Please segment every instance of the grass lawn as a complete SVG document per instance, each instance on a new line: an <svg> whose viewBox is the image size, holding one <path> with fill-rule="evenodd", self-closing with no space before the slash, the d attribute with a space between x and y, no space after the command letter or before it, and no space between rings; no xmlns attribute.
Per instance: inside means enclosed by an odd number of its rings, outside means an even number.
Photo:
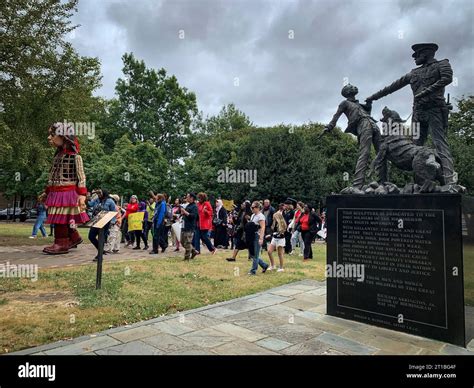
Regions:
<svg viewBox="0 0 474 388"><path fill-rule="evenodd" d="M9 222L0 222L0 246L7 246L30 245L38 245L49 244L53 242L53 238L51 237L42 238L39 230L37 239L31 239L27 237L31 236L34 223L16 222L15 223ZM50 230L49 225L45 225L46 231L48 235Z"/></svg>
<svg viewBox="0 0 474 388"><path fill-rule="evenodd" d="M16 223L2 221L0 224L0 246L13 246L26 245L30 246L35 245L47 245L53 243L53 237L41 238L41 232L38 232L38 239L30 239L34 223L28 222L14 222ZM46 231L49 235L50 229L49 225L45 225ZM83 230L87 231L87 229L80 228L79 231ZM85 237L84 242L89 243ZM87 234L83 233L82 234L87 237Z"/></svg>
<svg viewBox="0 0 474 388"><path fill-rule="evenodd" d="M284 273L272 272L251 277L247 276L250 265L245 252L241 252L236 263L229 263L223 259L229 256L227 252L203 256L191 262L183 262L181 258L158 259L135 262L105 263L102 290L95 291L95 265L73 268L40 270L37 282L27 279L0 279L0 353L10 352L24 348L101 331L112 327L149 319L162 315L190 309L250 294L301 279L324 280L325 245L315 244L314 248L315 260L304 263L299 256L286 256L286 268ZM263 258L268 261L265 251ZM72 313L75 320L71 324Z"/></svg>

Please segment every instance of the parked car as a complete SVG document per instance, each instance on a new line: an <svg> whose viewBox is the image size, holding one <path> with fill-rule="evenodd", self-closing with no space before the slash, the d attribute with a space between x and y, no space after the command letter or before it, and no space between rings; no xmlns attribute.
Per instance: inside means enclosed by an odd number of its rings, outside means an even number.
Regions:
<svg viewBox="0 0 474 388"><path fill-rule="evenodd" d="M13 214L15 210L15 214L14 219L19 218L22 211L20 208L15 208L17 209L12 208L8 208L6 209L0 210L0 219L6 220L8 219L9 220L13 219Z"/></svg>

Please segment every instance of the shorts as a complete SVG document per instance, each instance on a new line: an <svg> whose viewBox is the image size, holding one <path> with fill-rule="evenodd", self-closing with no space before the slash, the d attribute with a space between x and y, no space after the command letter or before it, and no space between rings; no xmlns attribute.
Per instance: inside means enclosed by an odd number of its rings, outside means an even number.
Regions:
<svg viewBox="0 0 474 388"><path fill-rule="evenodd" d="M285 247L286 244L285 239L286 238L275 238L273 236L270 244L276 247Z"/></svg>

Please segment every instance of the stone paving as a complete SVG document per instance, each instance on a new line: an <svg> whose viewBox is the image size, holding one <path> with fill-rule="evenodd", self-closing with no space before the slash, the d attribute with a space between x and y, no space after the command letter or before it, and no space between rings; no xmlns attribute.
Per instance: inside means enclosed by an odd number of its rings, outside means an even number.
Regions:
<svg viewBox="0 0 474 388"><path fill-rule="evenodd" d="M58 255L47 255L42 252L43 247L50 244L45 243L45 245L0 247L0 264L10 263L10 265L29 264L38 265L38 268L54 268L69 267L93 264L92 259L96 256L97 252L92 244L86 243L81 244L78 248L71 249L68 254ZM130 248L125 248L123 243L118 254L108 254L103 257L105 262L145 260L177 256L184 257L184 252L182 248L179 252L173 252L174 247L170 246L164 254L160 253L156 255L149 255L149 251L141 250L134 250ZM210 253L206 249L202 249L201 254L206 255ZM81 231L83 238L87 238L87 234L83 231Z"/></svg>
<svg viewBox="0 0 474 388"><path fill-rule="evenodd" d="M11 354L55 355L327 355L474 355L474 340L466 348L334 317L326 315L326 283L309 280L304 280L240 298L142 322L67 341L62 341L16 352ZM474 312L469 308L467 320L471 331L474 320Z"/></svg>

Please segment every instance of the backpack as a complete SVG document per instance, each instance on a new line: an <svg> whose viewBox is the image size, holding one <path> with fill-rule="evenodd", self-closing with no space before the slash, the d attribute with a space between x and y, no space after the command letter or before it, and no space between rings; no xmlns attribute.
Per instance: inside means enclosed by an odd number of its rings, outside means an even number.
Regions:
<svg viewBox="0 0 474 388"><path fill-rule="evenodd" d="M166 208L165 212L164 219L166 225L171 225L173 220L173 213L171 205L167 204L166 203Z"/></svg>

